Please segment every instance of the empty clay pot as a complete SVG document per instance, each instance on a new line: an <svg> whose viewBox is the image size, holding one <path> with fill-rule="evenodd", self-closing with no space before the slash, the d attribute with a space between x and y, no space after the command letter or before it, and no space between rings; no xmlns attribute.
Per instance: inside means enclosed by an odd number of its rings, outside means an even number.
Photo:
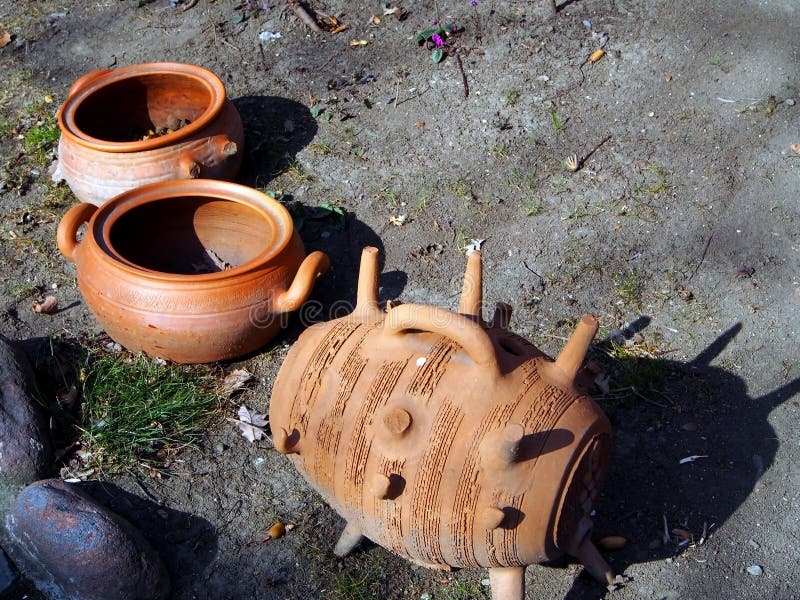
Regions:
<svg viewBox="0 0 800 600"><path fill-rule="evenodd" d="M288 313L297 309L308 297L316 278L327 270L330 261L324 253L314 252L307 257L287 209L267 195L238 184L209 180L159 182L125 192L99 208L86 202L72 207L58 224L57 243L63 255L76 263L78 284L85 301L107 333L127 349L184 363L199 363L234 358L259 348L278 332ZM80 243L75 239L79 228L88 220L88 227Z"/></svg>
<svg viewBox="0 0 800 600"><path fill-rule="evenodd" d="M380 310L377 300L377 250L368 247L362 256L357 305L352 315L308 328L292 347L276 379L270 405L270 423L276 448L289 456L302 475L348 523L334 550L339 556L347 555L364 536L420 565L435 568L488 567L494 598L523 599L525 565L552 560L566 553L579 558L596 579L611 584L614 575L591 542L593 506L603 480L611 446L610 422L585 392L595 373L580 366L598 325L595 317L584 316L555 362L525 340L507 330L512 308L500 303L491 323L481 319L481 253L470 254L459 313L421 305L401 305Z"/></svg>
<svg viewBox="0 0 800 600"><path fill-rule="evenodd" d="M53 180L65 180L80 200L98 205L124 191L152 182L191 178L234 179L241 165L244 136L240 116L228 98L222 81L211 72L198 66L175 63L146 63L110 70L98 70L83 76L72 85L67 99L59 111L58 120L61 133L58 152L59 158L53 174Z"/></svg>

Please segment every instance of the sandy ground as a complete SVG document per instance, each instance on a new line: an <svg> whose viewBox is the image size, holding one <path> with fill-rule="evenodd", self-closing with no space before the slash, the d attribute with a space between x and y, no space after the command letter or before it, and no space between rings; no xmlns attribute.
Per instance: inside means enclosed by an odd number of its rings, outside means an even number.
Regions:
<svg viewBox="0 0 800 600"><path fill-rule="evenodd" d="M437 65L412 38L437 16L433 2L406 3L404 20L383 15L383 4L332 0L310 6L349 25L342 34L312 34L282 2L209 1L173 6L164 1L0 1L0 33L8 29L13 40L0 50L3 117L24 133L29 106L51 94L54 111L76 78L95 69L166 60L200 64L221 76L244 121L248 151L239 182L276 192L310 210L324 202L344 209L347 225L339 230L331 220L308 220L300 232L307 248L327 251L333 264L313 295L326 308L353 297L358 255L365 244L379 247L384 258L381 296L456 308L467 242L484 238L487 302L506 301L515 307L512 329L554 355L580 314L593 313L601 319L601 337L641 316L642 327L627 355L609 359L598 346L594 354L609 367L609 387L593 390L615 429L615 448L604 494L598 504L596 536L619 535L629 540L624 549L604 555L630 582L611 594L569 562L528 568L527 598L798 598L800 446L796 432L800 396L800 214L798 206L800 123L800 6L797 1L567 0L551 20L533 2L440 0L440 19L461 24L462 61L469 97L453 57ZM373 545L342 561L330 551L342 522L304 483L286 460L263 442L248 444L228 422L220 420L196 451L184 452L165 481L121 479L95 486L96 495L141 527L164 557L172 573L175 598L488 598L485 570L446 575L417 568ZM13 135L0 141L5 183L0 193L2 270L0 332L18 341L51 337L64 346L103 344L102 334L75 286L75 267L58 255L54 230L67 205L48 205L44 171L29 172L22 184L7 177L23 144ZM241 402L266 413L274 375L301 327L296 323L264 351L224 369L248 368L258 383L230 402L230 417ZM268 543L249 543L276 518L295 525L288 536ZM62 311L49 316L32 313L31 302L54 286ZM570 154L581 162L575 173L563 167ZM595 63L586 59L602 45L607 54ZM260 42L261 32L281 33L279 38Z"/></svg>

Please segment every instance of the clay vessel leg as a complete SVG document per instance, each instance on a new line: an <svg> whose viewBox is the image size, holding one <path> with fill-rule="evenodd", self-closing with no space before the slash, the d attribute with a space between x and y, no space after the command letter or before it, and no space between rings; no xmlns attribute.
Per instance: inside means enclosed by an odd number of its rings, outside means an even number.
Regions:
<svg viewBox="0 0 800 600"><path fill-rule="evenodd" d="M575 555L580 561L591 575L599 582L609 586L614 585L615 580L615 576L612 570L602 557L597 549L587 535L583 542L579 546Z"/></svg>
<svg viewBox="0 0 800 600"><path fill-rule="evenodd" d="M349 555L353 550L364 538L359 528L352 523L348 522L345 528L341 534L334 549L334 554L339 557L343 557Z"/></svg>
<svg viewBox="0 0 800 600"><path fill-rule="evenodd" d="M524 600L525 576L525 567L494 567L489 569L489 576L491 587L492 600Z"/></svg>

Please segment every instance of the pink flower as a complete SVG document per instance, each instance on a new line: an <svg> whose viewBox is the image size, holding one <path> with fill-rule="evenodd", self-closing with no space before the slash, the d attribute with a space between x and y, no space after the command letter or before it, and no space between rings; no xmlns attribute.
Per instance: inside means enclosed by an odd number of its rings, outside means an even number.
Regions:
<svg viewBox="0 0 800 600"><path fill-rule="evenodd" d="M444 46L444 42L441 36L437 34L432 34L431 39L435 44L438 48Z"/></svg>

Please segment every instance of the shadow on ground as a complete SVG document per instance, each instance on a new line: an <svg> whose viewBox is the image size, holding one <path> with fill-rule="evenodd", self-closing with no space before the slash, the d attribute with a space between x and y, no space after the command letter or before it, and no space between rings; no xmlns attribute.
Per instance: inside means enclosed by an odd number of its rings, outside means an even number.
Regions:
<svg viewBox="0 0 800 600"><path fill-rule="evenodd" d="M719 367L710 365L742 329L738 323L721 335L691 362L632 357L623 358L611 366L620 382L643 386L651 381L654 389L626 395L624 399L600 399L600 403L610 418L614 429L614 447L603 497L598 505L596 536L621 535L629 541L623 551L603 553L614 570L623 574L630 565L674 557L702 539L714 536L757 487L762 476L772 465L780 443L768 419L771 411L800 391L800 378L789 381L761 397L751 397L744 380ZM572 600L597 597L602 588L583 573L574 583L567 597ZM697 588L698 597L713 597L718 590Z"/></svg>

